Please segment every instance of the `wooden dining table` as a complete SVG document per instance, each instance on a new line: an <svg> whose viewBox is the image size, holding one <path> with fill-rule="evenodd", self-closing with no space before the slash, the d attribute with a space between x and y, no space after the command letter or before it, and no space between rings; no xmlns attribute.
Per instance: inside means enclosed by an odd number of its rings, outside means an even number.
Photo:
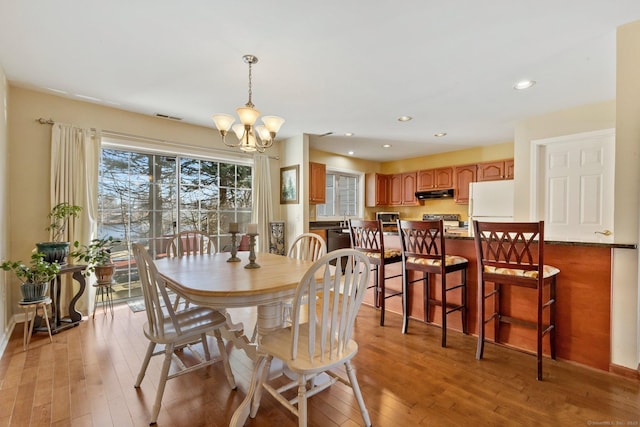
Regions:
<svg viewBox="0 0 640 427"><path fill-rule="evenodd" d="M283 321L282 310L284 301L292 298L299 282L313 262L293 259L280 255L258 252L256 261L261 268L244 268L248 263L249 252L238 252L239 262L226 262L230 257L230 253L220 253L161 259L155 261L158 272L166 282L166 286L183 298L193 303L222 310L231 308L248 307L257 307L257 322L258 336L263 335L282 327ZM227 326L223 332L224 338L233 342L236 347L243 349L251 359L257 360L256 345L246 336L244 325L234 322L226 312Z"/></svg>

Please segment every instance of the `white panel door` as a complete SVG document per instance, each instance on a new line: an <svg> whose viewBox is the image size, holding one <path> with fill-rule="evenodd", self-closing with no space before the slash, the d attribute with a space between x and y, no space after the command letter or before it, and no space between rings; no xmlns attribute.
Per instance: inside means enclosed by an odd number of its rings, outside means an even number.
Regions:
<svg viewBox="0 0 640 427"><path fill-rule="evenodd" d="M603 242L613 242L614 157L615 135L613 131L607 132L597 132L554 139L552 143L545 144L545 165L543 177L545 193L545 238L550 239Z"/></svg>

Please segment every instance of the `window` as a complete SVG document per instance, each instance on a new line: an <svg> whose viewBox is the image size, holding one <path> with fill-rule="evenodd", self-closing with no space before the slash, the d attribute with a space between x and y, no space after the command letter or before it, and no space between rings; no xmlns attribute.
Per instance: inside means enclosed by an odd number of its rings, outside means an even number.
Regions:
<svg viewBox="0 0 640 427"><path fill-rule="evenodd" d="M326 204L316 206L316 217L344 217L359 216L359 175L332 171L327 171L326 176Z"/></svg>
<svg viewBox="0 0 640 427"><path fill-rule="evenodd" d="M137 280L137 270L131 262L129 248L132 241L144 244L155 258L163 256L170 237L178 231L197 229L209 233L219 251L230 244L230 236L226 234L229 222L250 223L252 207L252 166L218 161L138 152L119 149L103 148L100 156L98 198L98 237L111 236L123 240L123 247L114 249L113 257L117 267L114 289L118 298L129 298L140 295L139 288L133 285Z"/></svg>

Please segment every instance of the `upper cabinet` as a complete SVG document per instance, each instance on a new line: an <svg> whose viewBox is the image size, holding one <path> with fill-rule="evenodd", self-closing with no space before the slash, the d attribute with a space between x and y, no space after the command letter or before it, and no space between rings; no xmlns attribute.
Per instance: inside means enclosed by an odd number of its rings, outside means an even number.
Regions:
<svg viewBox="0 0 640 427"><path fill-rule="evenodd" d="M365 179L366 188L365 201L366 206L369 207L386 206L390 204L390 176L376 173L372 173L370 174L366 174Z"/></svg>
<svg viewBox="0 0 640 427"><path fill-rule="evenodd" d="M477 173L477 182L509 179L513 179L513 167L514 163L513 159L507 159L498 161L486 162L478 164Z"/></svg>
<svg viewBox="0 0 640 427"><path fill-rule="evenodd" d="M322 204L326 203L326 165L324 164L309 162L309 204Z"/></svg>
<svg viewBox="0 0 640 427"><path fill-rule="evenodd" d="M477 165L475 164L456 166L454 169L454 197L456 203L464 204L468 203L469 197L469 184L476 181L477 171Z"/></svg>
<svg viewBox="0 0 640 427"><path fill-rule="evenodd" d="M411 173L394 174L390 176L389 189L390 187L390 197L389 204L393 206L402 205L418 205L419 203L415 197L415 193L417 186L417 172L409 172Z"/></svg>
<svg viewBox="0 0 640 427"><path fill-rule="evenodd" d="M417 191L425 191L435 189L449 189L454 187L453 178L453 167L446 167L444 168L426 170L422 170L417 173Z"/></svg>

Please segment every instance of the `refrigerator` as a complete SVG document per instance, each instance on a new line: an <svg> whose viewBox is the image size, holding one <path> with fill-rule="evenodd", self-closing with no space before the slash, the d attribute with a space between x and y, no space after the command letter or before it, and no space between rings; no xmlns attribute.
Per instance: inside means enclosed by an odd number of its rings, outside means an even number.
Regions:
<svg viewBox="0 0 640 427"><path fill-rule="evenodd" d="M514 193L515 189L513 180L500 180L498 181L474 182L470 183L468 213L469 235L473 237L473 220L483 221L508 222L514 220Z"/></svg>

